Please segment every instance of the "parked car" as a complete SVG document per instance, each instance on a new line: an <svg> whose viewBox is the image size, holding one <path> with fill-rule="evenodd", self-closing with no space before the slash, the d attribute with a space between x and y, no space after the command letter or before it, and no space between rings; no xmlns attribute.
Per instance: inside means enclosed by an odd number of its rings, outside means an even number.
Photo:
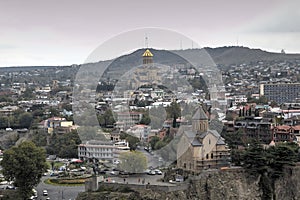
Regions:
<svg viewBox="0 0 300 200"><path fill-rule="evenodd" d="M117 164L116 165L120 163L120 161L119 160L115 160L114 159L113 164Z"/></svg>
<svg viewBox="0 0 300 200"><path fill-rule="evenodd" d="M179 175L178 174L175 178L175 181L178 182L183 182L184 180L183 176Z"/></svg>
<svg viewBox="0 0 300 200"><path fill-rule="evenodd" d="M110 175L118 175L119 173L119 171L113 171L115 170L111 171L110 170Z"/></svg>
<svg viewBox="0 0 300 200"><path fill-rule="evenodd" d="M43 196L48 196L48 191L47 190L43 190Z"/></svg>
<svg viewBox="0 0 300 200"><path fill-rule="evenodd" d="M34 196L36 200L38 196L36 195L38 194L36 189L32 189L33 194L33 198Z"/></svg>
<svg viewBox="0 0 300 200"><path fill-rule="evenodd" d="M129 173L125 171L120 171L119 174L122 175L129 175Z"/></svg>
<svg viewBox="0 0 300 200"><path fill-rule="evenodd" d="M155 174L160 175L162 175L162 172L158 169L156 169L154 170Z"/></svg>
<svg viewBox="0 0 300 200"><path fill-rule="evenodd" d="M17 188L13 185L7 185L6 188L8 190L15 190Z"/></svg>
<svg viewBox="0 0 300 200"><path fill-rule="evenodd" d="M125 171L120 171L119 174L120 177L125 178L129 177L129 173Z"/></svg>
<svg viewBox="0 0 300 200"><path fill-rule="evenodd" d="M51 177L56 176L60 175L59 174L55 172L51 172L50 175Z"/></svg>
<svg viewBox="0 0 300 200"><path fill-rule="evenodd" d="M155 175L156 174L154 170L150 170L148 173L148 175Z"/></svg>

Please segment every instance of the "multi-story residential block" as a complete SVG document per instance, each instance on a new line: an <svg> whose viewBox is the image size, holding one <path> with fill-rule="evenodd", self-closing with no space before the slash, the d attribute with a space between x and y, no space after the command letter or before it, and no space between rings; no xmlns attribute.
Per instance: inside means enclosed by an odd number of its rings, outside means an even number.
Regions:
<svg viewBox="0 0 300 200"><path fill-rule="evenodd" d="M127 128L131 127L137 124L141 121L143 114L139 112L118 112L117 115L117 128L123 129L123 130Z"/></svg>
<svg viewBox="0 0 300 200"><path fill-rule="evenodd" d="M259 141L265 144L269 144L272 140L272 129L273 127L271 122L265 121L264 121L262 117L258 117L248 116L249 117L245 117L245 119L236 121L234 122L234 126L235 132L236 132L240 130L244 133L248 139L254 139Z"/></svg>
<svg viewBox="0 0 300 200"><path fill-rule="evenodd" d="M277 126L273 128L273 136L272 140L275 142L292 142L294 139L294 134L292 133L293 127L291 126L283 125L279 125L281 126Z"/></svg>
<svg viewBox="0 0 300 200"><path fill-rule="evenodd" d="M96 141L89 141L84 144L80 144L78 147L78 155L79 159L84 160L91 159L95 159L112 160L114 157L115 147L112 142Z"/></svg>
<svg viewBox="0 0 300 200"><path fill-rule="evenodd" d="M262 95L268 98L269 101L274 101L278 103L279 104L287 102L295 102L295 101L300 99L300 83L271 83L267 84L261 84L260 87L260 93L261 97Z"/></svg>
<svg viewBox="0 0 300 200"><path fill-rule="evenodd" d="M118 158L119 154L126 151L129 151L129 146L128 142L124 141L120 141L115 143L108 141L100 141L92 140L78 146L78 155L79 159L84 160L92 159L105 160L111 160Z"/></svg>

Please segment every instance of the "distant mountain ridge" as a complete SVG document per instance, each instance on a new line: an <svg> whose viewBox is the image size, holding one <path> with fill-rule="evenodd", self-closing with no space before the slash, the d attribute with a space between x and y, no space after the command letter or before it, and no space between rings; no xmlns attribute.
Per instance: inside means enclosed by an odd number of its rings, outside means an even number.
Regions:
<svg viewBox="0 0 300 200"><path fill-rule="evenodd" d="M285 61L300 60L300 54L291 54L275 53L269 52L259 49L252 49L247 47L237 46L227 46L223 47L219 47L215 48L205 47L201 49L170 50L165 50L149 49L154 55L154 62L157 62L161 64L177 63L182 63L187 62L183 58L177 55L184 55L184 58L191 57L200 55L200 59L207 59L205 55L210 55L210 57L215 64L223 66L233 65L246 64L253 62L264 61L273 61L278 60ZM133 66L137 66L142 64L142 55L145 49L138 49L132 53L125 55L123 55L115 59L109 68L112 70L117 70L121 67L127 70ZM27 69L30 70L41 68L68 67L70 66L17 66L15 67L0 67L0 71L22 71ZM205 62L211 62L206 60Z"/></svg>
<svg viewBox="0 0 300 200"><path fill-rule="evenodd" d="M185 64L189 63L193 65L198 64L205 66L219 65L224 70L231 65L236 65L254 63L261 61L285 61L300 60L300 54L295 54L273 53L261 50L262 49L251 49L247 47L231 46L233 47L225 47L211 48L207 47L199 49L171 50L159 50L150 48L150 50L153 54L153 62L165 65L180 64ZM114 78L121 76L135 66L138 66L142 64L142 55L145 49L139 49L129 54L124 55L117 58L112 62L106 70L104 76Z"/></svg>
<svg viewBox="0 0 300 200"><path fill-rule="evenodd" d="M300 54L289 54L268 52L260 49L251 49L247 47L235 46L231 46L227 47L221 47L213 48L207 47L199 49L172 50L165 50L149 49L154 54L153 61L162 64L174 64L172 63L182 64L188 62L184 59L192 60L193 56L200 60L204 63L210 63L212 62L218 65L225 65L223 66L245 64L262 61L285 61L300 60ZM145 49L139 49L130 54L124 55L116 58L110 67L110 69L119 68L122 66L125 67L125 66L129 67L129 65L133 66L142 65L142 55Z"/></svg>
<svg viewBox="0 0 300 200"><path fill-rule="evenodd" d="M238 64L254 62L260 61L291 60L300 60L300 54L289 54L277 53L269 52L259 49L251 49L247 47L233 46L229 47L224 47L212 48L206 47L204 48L207 52L212 58L216 64L225 65Z"/></svg>

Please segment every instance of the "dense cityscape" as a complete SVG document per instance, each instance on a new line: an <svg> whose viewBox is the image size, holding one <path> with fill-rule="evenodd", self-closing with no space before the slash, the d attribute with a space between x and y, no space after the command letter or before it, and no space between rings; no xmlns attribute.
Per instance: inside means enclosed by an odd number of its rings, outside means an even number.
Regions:
<svg viewBox="0 0 300 200"><path fill-rule="evenodd" d="M166 56L170 65L155 65L157 55L166 53L153 49L142 49L126 56L125 65L116 61L120 66L130 65L130 56L140 54L138 67L132 69L129 74L117 79L119 71L110 66L106 70L103 77L99 78L95 93L85 85L76 85L76 74L85 64L79 65L52 67L25 67L1 68L0 91L1 107L1 148L3 152L25 141L32 141L34 146L42 148L47 156L46 167L42 178L45 182L39 183L31 197L33 199L40 195L46 198L56 198L60 195L75 199L79 191L93 191L108 187L111 183L120 187L127 183L130 191L139 186L165 192L184 191L190 187L189 182L209 173L229 172L236 173L243 169L254 175L261 174L258 155L271 154L266 159L272 155L281 157L281 161L271 164L267 160L264 166L278 172L266 176L272 183L284 173L280 171L285 165L293 166L299 158L298 150L300 134L299 117L300 113L299 60L295 59L266 61L262 60L252 62L226 65L218 64L216 69L209 67L196 68L190 64ZM74 191L53 193L55 184L74 184ZM3 176L2 188L15 188L14 184L5 181L8 175ZM263 195L273 195L275 192L262 188ZM88 99L78 99L78 93L88 97ZM291 151L287 157L282 157L287 151ZM82 198L93 198L83 196L90 194L81 193ZM93 114L98 124L93 124ZM242 47L226 47L225 49L233 49ZM211 77L219 77L219 82ZM81 186L85 181L85 189ZM88 104L82 107L77 105Z"/></svg>

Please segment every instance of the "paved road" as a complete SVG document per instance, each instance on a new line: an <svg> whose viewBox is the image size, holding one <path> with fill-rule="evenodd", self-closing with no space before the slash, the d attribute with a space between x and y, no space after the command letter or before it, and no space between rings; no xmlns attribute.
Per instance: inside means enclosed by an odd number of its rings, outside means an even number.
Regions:
<svg viewBox="0 0 300 200"><path fill-rule="evenodd" d="M134 175L129 175L129 176L125 178L125 182L124 182L124 178L123 178L119 176L111 176L106 180L105 181L120 183L123 183L127 184L127 182L130 184L142 184L143 180L145 181L144 184L148 184L148 183L152 185L163 185L174 186L173 184L162 182L158 179L160 179L164 177L163 173L162 175L156 175L140 174L136 174Z"/></svg>
<svg viewBox="0 0 300 200"><path fill-rule="evenodd" d="M143 149L139 149L141 150L136 150L142 152L147 158L147 162L148 160L147 164L148 168L150 167L157 168L163 164L163 162L159 161L158 156L154 155L152 155L148 152Z"/></svg>
<svg viewBox="0 0 300 200"><path fill-rule="evenodd" d="M38 199L40 200L44 200L48 197L45 196L43 196L43 190L47 190L48 192L48 196L49 198L50 196L50 200L70 200L68 199L74 200L77 196L79 192L84 192L84 186L72 186L74 187L68 186L57 186L46 184L44 182L45 179L49 178L49 176L45 176L47 177L43 177L40 184L38 185L36 189L38 193Z"/></svg>
<svg viewBox="0 0 300 200"><path fill-rule="evenodd" d="M36 188L36 189L38 193L38 199L41 200L46 200L47 197L50 197L51 200L70 200L68 199L74 200L77 196L79 192L84 192L84 186L76 186L72 187L68 186L56 186L43 183L45 179L50 178L49 176L43 176L41 182ZM127 178L125 179L125 183L136 184L142 184L142 181L145 180L145 184L150 183L148 184L163 185L171 185L168 183L163 183L157 180L163 177L163 175L153 175L141 174L139 175L131 175ZM152 166L150 167L156 168L163 163L159 161L158 162L158 157L150 154L150 153L144 150L139 150L147 156L148 162L148 167ZM110 181L114 181L120 183L124 183L124 178L123 178L116 176L111 176ZM48 192L48 196L43 196L43 190L47 190Z"/></svg>

